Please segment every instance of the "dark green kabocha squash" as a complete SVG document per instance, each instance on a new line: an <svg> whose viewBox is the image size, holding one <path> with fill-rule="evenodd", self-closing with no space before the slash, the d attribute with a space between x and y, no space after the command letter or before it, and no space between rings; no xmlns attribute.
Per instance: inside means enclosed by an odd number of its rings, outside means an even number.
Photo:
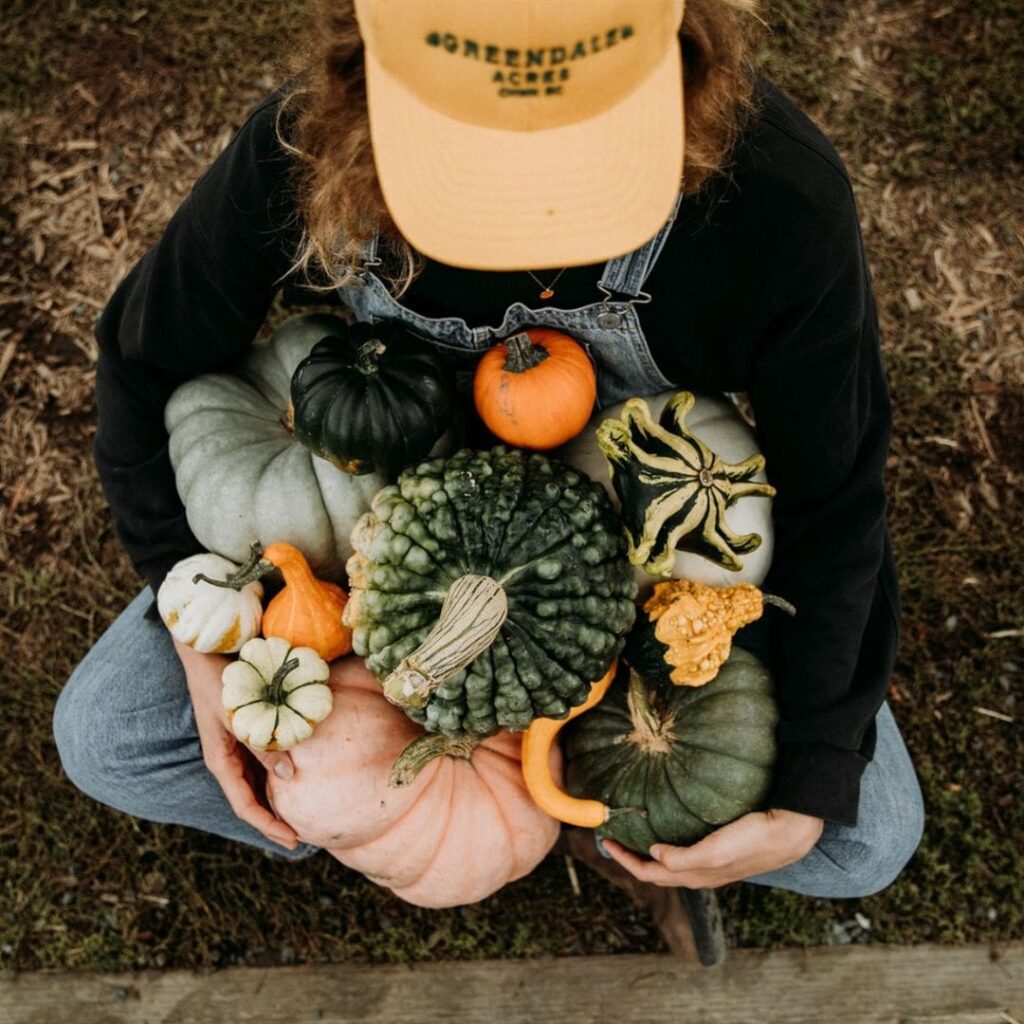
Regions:
<svg viewBox="0 0 1024 1024"><path fill-rule="evenodd" d="M295 370L290 387L295 436L310 450L349 474L383 473L391 476L428 454L453 420L454 388L450 372L427 343L396 323L343 325L339 320L340 330L321 339Z"/></svg>
<svg viewBox="0 0 1024 1024"><path fill-rule="evenodd" d="M638 621L614 681L602 703L565 727L566 789L573 797L599 800L612 809L637 808L637 813L616 812L596 831L644 854L656 841L685 846L749 812L760 808L767 794L776 753L775 730L778 717L770 671L751 653L735 646L713 680L701 686L674 686L645 616ZM640 663L650 670L645 677L638 669ZM632 666L627 659L632 652L636 657Z"/></svg>
<svg viewBox="0 0 1024 1024"><path fill-rule="evenodd" d="M586 699L592 682L601 678L618 655L634 618L636 589L620 523L603 488L558 460L499 446L489 451L462 450L448 459L432 459L403 471L396 484L381 489L351 535L354 553L347 566L351 591L344 621L353 629L353 647L383 683L386 696L429 730L452 737L489 735L500 727L523 731L536 716L561 718Z"/></svg>

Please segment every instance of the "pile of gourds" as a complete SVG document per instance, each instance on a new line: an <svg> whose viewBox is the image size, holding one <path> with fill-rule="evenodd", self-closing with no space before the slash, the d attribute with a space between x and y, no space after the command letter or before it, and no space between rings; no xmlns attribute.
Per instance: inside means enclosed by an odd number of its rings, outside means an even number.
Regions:
<svg viewBox="0 0 1024 1024"><path fill-rule="evenodd" d="M452 369L435 350L397 324L353 324L319 314L291 317L229 373L204 376L177 389L166 410L171 459L191 529L209 552L179 562L158 592L158 610L174 637L199 651L239 654L223 673L223 703L231 730L252 748L289 750L295 769L289 781L268 777L268 800L299 835L408 901L431 907L475 902L532 870L554 845L560 821L585 825L645 852L654 841L689 842L758 805L771 777L775 715L770 675L751 653L730 645L734 632L761 614L772 540L768 502L737 499L772 495L750 430L727 401L680 392L633 400L594 416L597 378L584 347L560 332L530 328L495 346L478 364L472 395L481 421L504 443L474 450L454 441L458 402Z"/></svg>

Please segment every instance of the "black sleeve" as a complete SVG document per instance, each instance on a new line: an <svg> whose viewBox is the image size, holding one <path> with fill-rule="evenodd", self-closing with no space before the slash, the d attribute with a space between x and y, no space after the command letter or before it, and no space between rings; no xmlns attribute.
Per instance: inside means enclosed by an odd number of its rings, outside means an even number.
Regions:
<svg viewBox="0 0 1024 1024"><path fill-rule="evenodd" d="M768 646L780 703L779 756L770 804L849 825L856 824L861 775L874 750L874 716L885 696L898 642L898 619L882 575L892 570L884 473L892 426L890 398L882 361L877 313L852 192L848 192L808 253L808 265L791 269L815 290L781 316L760 347L748 392L769 480L778 490L772 504L775 542L772 565L761 589L788 599L798 610L794 618L768 605L762 620L747 628Z"/></svg>
<svg viewBox="0 0 1024 1024"><path fill-rule="evenodd" d="M164 407L175 386L196 375L219 369L239 355L252 341L264 321L289 260L294 236L288 228L287 155L275 138L274 125L280 89L256 106L230 143L195 184L159 238L118 285L94 328L99 348L96 390L98 421L93 453L119 538L135 566L155 591L174 562L201 549L187 524L184 509L176 491L163 421Z"/></svg>

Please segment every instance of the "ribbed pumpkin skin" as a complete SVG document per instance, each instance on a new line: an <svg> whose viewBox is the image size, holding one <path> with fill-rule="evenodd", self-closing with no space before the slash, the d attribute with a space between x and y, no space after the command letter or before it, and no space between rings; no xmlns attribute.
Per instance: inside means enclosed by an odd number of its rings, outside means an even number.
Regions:
<svg viewBox="0 0 1024 1024"><path fill-rule="evenodd" d="M530 344L548 356L532 368L517 372L506 368L509 361L509 341L499 343L484 355L477 367L474 378L474 401L483 421L496 436L508 444L538 450L549 450L576 436L587 423L597 397L595 371L584 348L570 336L554 329L530 328L521 333L529 338Z"/></svg>
<svg viewBox="0 0 1024 1024"><path fill-rule="evenodd" d="M345 620L353 629L353 648L381 680L418 647L435 623L446 592L455 580L472 572L503 583L510 610L494 644L441 686L422 709L407 712L430 731L452 736L487 736L500 727L523 731L536 716L560 718L586 699L592 680L600 679L619 653L635 615L635 584L620 526L604 489L564 464L541 455L500 447L484 452L460 451L450 458L429 460L403 472L396 485L381 490L351 536L355 553L347 565L351 590Z"/></svg>
<svg viewBox="0 0 1024 1024"><path fill-rule="evenodd" d="M553 847L560 825L536 806L526 791L519 762L520 737L503 733L482 741L469 758L441 756L427 764L411 784L398 788L387 785L395 759L424 732L384 698L377 682L356 657L348 657L332 663L329 681L334 697L333 710L309 738L289 751L296 771L287 781L267 775L267 795L277 814L294 827L301 840L326 848L332 856L415 906L448 907L475 903L533 870ZM561 779L560 752L552 751L551 769L556 781Z"/></svg>
<svg viewBox="0 0 1024 1024"><path fill-rule="evenodd" d="M600 800L611 808L641 807L647 814L614 814L597 832L645 854L656 841L685 846L760 806L768 790L775 753L776 710L770 674L755 656L736 646L714 680L701 687L652 685L636 675L649 699L657 722L663 726L660 740L643 745L637 733L638 716L630 710L627 694L632 670L624 660L609 692L598 706L565 727L566 789L574 797Z"/></svg>
<svg viewBox="0 0 1024 1024"><path fill-rule="evenodd" d="M319 341L296 369L290 384L296 435L310 450L346 472L359 475L374 472L390 475L427 455L452 421L453 401L450 376L437 355L420 340L398 325L358 323L344 327Z"/></svg>
<svg viewBox="0 0 1024 1024"><path fill-rule="evenodd" d="M327 313L291 316L277 327L269 344L253 345L228 373L203 374L175 390L165 408L165 422L169 435L169 455L190 528L205 549L244 564L255 540L288 542L301 549L318 575L338 579L351 552L348 539L354 524L367 509L374 492L389 481L384 475L353 478L305 449L286 424L290 382L295 368L322 337L339 329L340 319Z"/></svg>

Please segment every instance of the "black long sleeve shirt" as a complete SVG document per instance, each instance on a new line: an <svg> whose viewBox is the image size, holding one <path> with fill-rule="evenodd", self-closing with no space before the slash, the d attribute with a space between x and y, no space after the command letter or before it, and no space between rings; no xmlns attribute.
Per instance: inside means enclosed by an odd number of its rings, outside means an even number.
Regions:
<svg viewBox="0 0 1024 1024"><path fill-rule="evenodd" d="M761 589L785 597L799 609L794 619L771 607L735 639L764 657L775 673L781 710L780 751L770 803L852 826L856 821L861 773L874 752L874 715L884 698L898 645L899 595L886 518L885 465L891 429L890 399L880 351L877 313L851 185L842 161L818 128L763 75L756 86L759 111L740 138L729 167L698 194L687 198L645 287L653 300L637 309L658 367L679 386L695 392L747 392L769 480L777 489L772 508L775 536L774 562ZM297 210L288 186L289 155L276 138L274 126L282 88L261 101L174 214L162 235L119 285L98 321L96 461L122 544L155 590L173 562L200 549L186 522L168 457L162 410L172 390L185 379L226 366L252 343L280 286L287 302L329 303L334 293L314 295L285 273L298 236ZM431 260L399 301L426 316L460 316L473 325L497 325L510 303L537 303L538 284L525 272L470 271ZM557 283L557 305L566 309L596 301L602 263L566 269Z"/></svg>

